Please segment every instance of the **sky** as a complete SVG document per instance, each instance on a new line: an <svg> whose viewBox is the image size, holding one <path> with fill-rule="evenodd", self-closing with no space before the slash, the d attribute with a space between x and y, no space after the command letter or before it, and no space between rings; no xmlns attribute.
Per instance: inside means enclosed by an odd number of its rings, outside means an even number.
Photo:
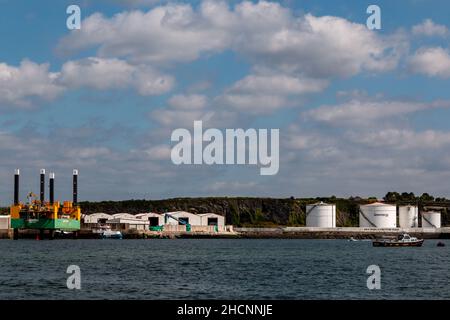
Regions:
<svg viewBox="0 0 450 320"><path fill-rule="evenodd" d="M389 191L424 193L450 197L447 182L450 178L450 17L450 3L444 0L352 1L211 1L106 0L46 1L0 0L0 207L12 202L14 168L21 168L21 196L38 189L39 168L56 173L56 198L70 200L72 168L79 168L79 199L88 201L217 196L306 197L331 196L382 196ZM204 128L280 129L280 166L277 175L261 176L259 167L252 165L175 165L171 160L171 134L176 127L192 130L195 120L202 120ZM81 8L81 30L68 30L66 8L74 3ZM366 9L372 3L381 8L381 30L368 30Z"/></svg>

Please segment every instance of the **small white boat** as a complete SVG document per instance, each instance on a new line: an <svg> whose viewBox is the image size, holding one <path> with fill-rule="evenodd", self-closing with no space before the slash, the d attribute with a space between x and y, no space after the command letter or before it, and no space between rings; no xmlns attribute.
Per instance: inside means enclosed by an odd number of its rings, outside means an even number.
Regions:
<svg viewBox="0 0 450 320"><path fill-rule="evenodd" d="M122 239L123 237L121 232L119 231L105 230L102 234L101 232L101 237L104 239Z"/></svg>

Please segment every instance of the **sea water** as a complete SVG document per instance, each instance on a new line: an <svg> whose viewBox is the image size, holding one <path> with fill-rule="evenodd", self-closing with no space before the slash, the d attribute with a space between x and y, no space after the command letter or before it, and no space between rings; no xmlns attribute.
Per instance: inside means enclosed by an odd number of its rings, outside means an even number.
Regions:
<svg viewBox="0 0 450 320"><path fill-rule="evenodd" d="M450 241L445 241L446 247L436 247L438 240L426 240L422 248L373 248L371 242L352 242L344 240L205 239L153 239L149 240L32 240L0 240L0 299L450 299ZM380 267L381 290L368 290L366 269L372 264ZM70 265L80 266L81 289L67 289L67 279L71 275L65 272Z"/></svg>

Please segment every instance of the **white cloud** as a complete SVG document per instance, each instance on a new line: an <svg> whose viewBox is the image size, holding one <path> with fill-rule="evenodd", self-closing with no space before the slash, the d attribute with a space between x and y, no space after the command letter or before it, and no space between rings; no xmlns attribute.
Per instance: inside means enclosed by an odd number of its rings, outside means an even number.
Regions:
<svg viewBox="0 0 450 320"><path fill-rule="evenodd" d="M307 119L311 119L316 121L328 123L336 126L345 125L349 123L355 124L359 124L363 126L367 125L367 122L385 118L389 118L397 116L404 115L415 112L437 108L445 108L450 107L450 101L436 101L428 103L403 101L375 100L365 99L367 100L354 99L337 105L325 105L303 113Z"/></svg>
<svg viewBox="0 0 450 320"><path fill-rule="evenodd" d="M61 93L65 89L56 83L58 73L49 72L49 64L38 64L28 60L23 60L18 67L10 66L4 63L0 63L0 105L24 107L28 107L32 106L34 99L49 100L53 99Z"/></svg>
<svg viewBox="0 0 450 320"><path fill-rule="evenodd" d="M416 73L424 74L428 76L433 77L450 78L450 55L449 51L440 47L433 47L431 48L421 48L415 52L415 54L410 57L408 61L409 68Z"/></svg>
<svg viewBox="0 0 450 320"><path fill-rule="evenodd" d="M374 195L382 196L389 190L408 190L416 193L427 192L443 194L449 194L441 185L435 183L440 179L450 177L450 154L449 150L450 142L450 132L431 129L419 131L406 127L401 122L385 123L378 121L375 126L350 126L325 130L320 126L310 123L303 128L300 123L294 124L287 128L282 139L282 160L280 167L287 171L280 170L281 174L286 171L285 177L279 176L278 183L286 188L304 188L306 195L315 196L322 194L329 195L334 193L350 195L361 195L365 196Z"/></svg>
<svg viewBox="0 0 450 320"><path fill-rule="evenodd" d="M342 18L329 16L317 17L310 14L298 17L290 10L277 3L262 1L255 3L244 1L231 8L224 2L216 1L203 1L197 10L186 4L169 4L151 9L145 12L137 10L119 13L110 18L96 13L83 20L83 28L71 33L60 41L58 48L60 52L68 54L86 49L98 48L97 54L101 57L112 57L123 58L132 63L150 63L187 62L197 59L201 54L215 53L230 49L243 54L256 64L286 72L295 72L313 77L348 76L354 75L362 71L381 72L395 68L399 58L405 47L405 39L400 36L385 37L368 30L365 25L354 23Z"/></svg>
<svg viewBox="0 0 450 320"><path fill-rule="evenodd" d="M177 94L168 99L168 106L165 108L154 109L150 114L151 118L159 123L164 127L172 127L191 126L195 120L200 120L207 121L213 116L213 112L206 109L207 104L207 100L206 96L195 94L187 95Z"/></svg>
<svg viewBox="0 0 450 320"><path fill-rule="evenodd" d="M169 4L143 12L138 10L120 13L115 15L111 18L107 18L97 13L90 16L83 20L81 29L62 39L57 49L62 53L67 53L99 45L98 55L102 57L124 57L136 63L148 62L191 61L197 58L203 52L210 52L219 51L225 48L229 42L227 33L217 29L213 21L208 21L199 13L194 11L190 5L180 4Z"/></svg>
<svg viewBox="0 0 450 320"><path fill-rule="evenodd" d="M426 19L421 23L417 25L413 26L412 31L413 34L419 36L426 36L430 37L434 36L445 37L449 35L450 33L449 29L444 25L440 25L435 23L430 19Z"/></svg>
<svg viewBox="0 0 450 320"><path fill-rule="evenodd" d="M361 143L373 147L389 147L393 149L405 150L406 149L410 150L425 149L436 149L446 147L450 145L450 133L433 130L426 130L421 132L417 132L410 129L389 128L380 130L363 132L350 132L348 135L352 142L357 143Z"/></svg>
<svg viewBox="0 0 450 320"><path fill-rule="evenodd" d="M129 87L133 87L142 95L152 95L165 93L173 87L174 83L174 79L170 76L162 75L150 68L145 66L133 66L124 61L116 59L104 59L91 57L81 60L66 62L62 67L59 81L70 88L87 87L100 90L115 89L121 89Z"/></svg>
<svg viewBox="0 0 450 320"><path fill-rule="evenodd" d="M239 50L243 52L256 62L275 67L281 70L302 72L313 77L352 76L362 71L381 72L395 68L406 46L405 41L402 37L384 38L368 30L365 25L354 23L342 18L329 16L318 17L308 14L299 18L293 18L290 14L277 24L268 25L261 31L255 27L266 21L261 17L252 29L250 23L262 15L254 13L256 17L242 22L250 32L244 33L238 38ZM257 3L254 7L263 6Z"/></svg>
<svg viewBox="0 0 450 320"><path fill-rule="evenodd" d="M321 92L328 85L327 81L318 79L294 77L283 74L254 74L245 77L234 84L230 91L236 92L251 93L260 93L282 95L297 95Z"/></svg>
<svg viewBox="0 0 450 320"><path fill-rule="evenodd" d="M299 98L303 95L320 92L329 84L326 80L292 76L285 74L263 72L249 75L238 81L233 85L222 95L215 99L216 103L243 112L256 115L261 114L270 114L277 110L300 104Z"/></svg>
<svg viewBox="0 0 450 320"><path fill-rule="evenodd" d="M220 127L236 122L237 117L237 113L221 109L216 105L211 103L205 95L195 94L177 94L168 99L168 105L164 108L159 108L152 111L149 113L150 118L156 121L165 128L192 127L194 121L199 120L203 121L205 125Z"/></svg>

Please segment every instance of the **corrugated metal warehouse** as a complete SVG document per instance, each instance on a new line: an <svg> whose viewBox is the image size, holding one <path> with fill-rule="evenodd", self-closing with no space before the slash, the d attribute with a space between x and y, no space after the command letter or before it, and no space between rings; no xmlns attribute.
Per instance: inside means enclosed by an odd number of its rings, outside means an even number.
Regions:
<svg viewBox="0 0 450 320"><path fill-rule="evenodd" d="M206 213L204 214L199 214L199 215L201 218L201 225L206 226L212 225L216 225L220 227L224 227L225 225L225 217L214 213Z"/></svg>
<svg viewBox="0 0 450 320"><path fill-rule="evenodd" d="M144 220L149 221L149 227L158 226L164 225L164 216L163 214L153 213L141 213L136 215L136 218Z"/></svg>
<svg viewBox="0 0 450 320"><path fill-rule="evenodd" d="M201 216L188 212L182 211L179 211L175 212L168 212L167 214L185 222L191 225L202 225L201 222ZM181 224L178 221L168 216L166 222L165 220L165 224L177 225Z"/></svg>

